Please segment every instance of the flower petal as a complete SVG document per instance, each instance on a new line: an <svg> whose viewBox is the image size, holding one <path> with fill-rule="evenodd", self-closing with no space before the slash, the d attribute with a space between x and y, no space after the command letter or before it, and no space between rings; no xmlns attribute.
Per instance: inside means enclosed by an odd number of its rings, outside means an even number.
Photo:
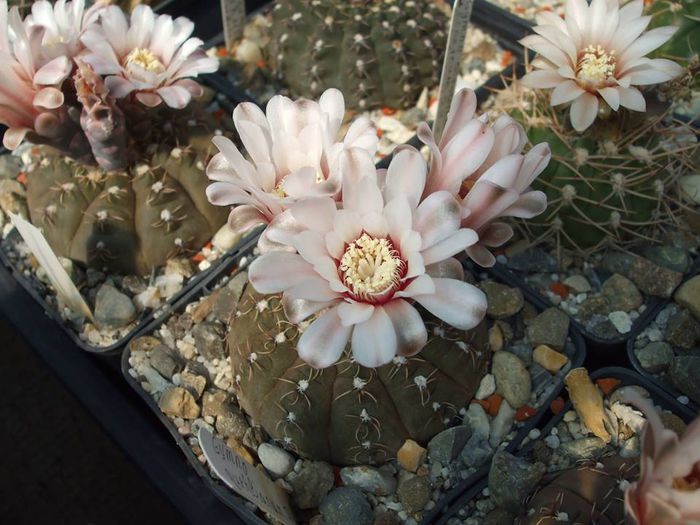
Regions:
<svg viewBox="0 0 700 525"><path fill-rule="evenodd" d="M362 366L370 368L375 368L389 363L396 355L398 341L391 319L382 306L375 307L371 317L366 321L355 326L352 333L352 351L355 361Z"/></svg>
<svg viewBox="0 0 700 525"><path fill-rule="evenodd" d="M478 234L472 229L465 228L457 231L440 242L421 252L424 260L424 264L429 265L451 257L456 254L464 250L478 241Z"/></svg>
<svg viewBox="0 0 700 525"><path fill-rule="evenodd" d="M375 308L373 305L354 301L346 301L338 304L338 314L344 327L362 323L368 320L373 315Z"/></svg>
<svg viewBox="0 0 700 525"><path fill-rule="evenodd" d="M587 92L583 94L572 103L570 110L570 118L572 125L576 131L581 132L585 130L594 122L598 112L598 97Z"/></svg>
<svg viewBox="0 0 700 525"><path fill-rule="evenodd" d="M391 320L396 335L397 343L397 354L404 356L412 356L419 352L427 343L427 331L423 320L417 310L405 300L400 299L389 302L382 307Z"/></svg>
<svg viewBox="0 0 700 525"><path fill-rule="evenodd" d="M330 366L337 362L346 346L353 328L343 326L337 312L337 308L332 308L320 316L302 333L297 346L299 357L312 367L320 369Z"/></svg>
<svg viewBox="0 0 700 525"><path fill-rule="evenodd" d="M299 254L287 252L270 252L259 257L252 262L249 268L249 281L259 293L278 293L297 285L306 279L317 275L310 264L302 258Z"/></svg>
<svg viewBox="0 0 700 525"><path fill-rule="evenodd" d="M451 325L462 330L468 330L473 328L481 322L485 315L487 307L487 302L485 294L473 285L452 279L433 278L435 286L435 293L415 296L415 300L434 315Z"/></svg>

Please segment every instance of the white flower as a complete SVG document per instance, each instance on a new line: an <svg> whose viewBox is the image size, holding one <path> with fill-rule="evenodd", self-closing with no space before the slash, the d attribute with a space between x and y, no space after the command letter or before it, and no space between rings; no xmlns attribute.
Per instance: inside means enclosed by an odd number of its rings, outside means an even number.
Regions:
<svg viewBox="0 0 700 525"><path fill-rule="evenodd" d="M325 309L302 334L297 347L300 357L314 367L323 368L336 363L350 340L354 359L362 366L375 367L390 363L396 355L412 355L421 350L427 342L427 330L414 302L451 325L464 330L471 329L482 320L487 306L484 293L463 280L462 265L452 257L477 241L477 234L472 230L460 228L461 208L456 198L447 191L434 192L421 201L425 185L427 168L419 152L407 148L395 155L387 171L377 171L369 154L355 147L340 154L340 167L343 177L342 210L331 197L317 197L298 201L271 223L267 230L270 240L291 251L270 251L251 263L248 275L252 284L260 293L283 293L283 304L289 320L295 324Z"/></svg>
<svg viewBox="0 0 700 525"><path fill-rule="evenodd" d="M443 189L461 200L462 214L462 227L469 228L478 233L480 240L467 248L467 253L475 262L484 267L493 266L495 259L488 248L501 246L512 237L513 231L509 224L494 221L502 217L531 218L543 212L547 204L546 195L540 191L530 191L529 187L537 176L545 169L551 156L547 143L536 144L525 156L521 153L527 141L525 131L516 121L506 115L499 116L492 125L488 125L488 114L474 119L477 102L474 92L469 89L463 89L454 96L445 128L439 144L435 142L431 129L425 123L418 127L418 136L431 149L432 163L424 196Z"/></svg>
<svg viewBox="0 0 700 525"><path fill-rule="evenodd" d="M673 61L665 59L649 59L644 56L667 42L678 28L672 26L660 27L644 32L652 17L642 16L644 0L633 0L620 8L618 0L592 0L589 6L585 0L566 0L564 19L551 12L542 12L536 16L538 25L532 29L538 34L527 36L520 41L523 45L537 52L538 56L531 65L536 69L523 78L524 85L535 88L554 88L550 101L553 106L570 103L570 120L575 130L583 131L594 122L602 101L616 112L620 106L637 111L645 111L646 105L643 95L635 86L651 85L671 80L682 73L682 68Z"/></svg>
<svg viewBox="0 0 700 525"><path fill-rule="evenodd" d="M215 137L213 141L220 151L211 161L207 169L207 176L215 182L207 188L207 197L215 205L234 206L229 218L229 225L235 232L242 232L257 224L270 222L299 198L324 195L333 196L339 193L341 185L338 163L340 152L350 148L359 148L374 156L378 139L369 119L361 118L354 121L344 137L338 141L337 137L344 115L344 98L338 89L330 89L322 94L318 102L302 99L295 101L283 96L275 96L268 103L265 113L253 103L244 103L237 106L233 114L233 120L242 142L251 160L246 160L232 142L224 137Z"/></svg>
<svg viewBox="0 0 700 525"><path fill-rule="evenodd" d="M155 15L149 6L139 5L132 11L130 23L121 9L115 6L110 6L100 12L100 21L89 27L82 36L82 41L89 51L84 58L99 74L106 75L105 82L114 98L123 98L133 93L136 99L148 107L156 107L162 102L173 108L184 108L190 101L192 96L199 96L202 92L201 86L190 78L205 73L212 73L218 69L218 60L207 56L202 47L203 42L197 38L189 38L195 26L188 18L181 17L174 20L168 15Z"/></svg>

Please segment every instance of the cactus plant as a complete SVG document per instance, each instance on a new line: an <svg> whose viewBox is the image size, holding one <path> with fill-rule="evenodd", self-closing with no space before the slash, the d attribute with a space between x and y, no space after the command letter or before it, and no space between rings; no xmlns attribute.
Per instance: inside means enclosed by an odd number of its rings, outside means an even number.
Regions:
<svg viewBox="0 0 700 525"><path fill-rule="evenodd" d="M666 231L681 227L681 215L684 205L676 200L678 180L693 164L693 155L698 149L692 129L683 123L672 121L666 108L656 115L614 113L595 123L587 133L581 134L563 124L561 114L550 105L543 93L525 89L516 80L496 103L524 124L530 143L548 142L552 152L552 160L533 186L547 193L549 208L542 218L519 224L529 237L537 241L553 239L558 245L584 252L592 251L605 246L625 246L640 241L647 242L661 239Z"/></svg>
<svg viewBox="0 0 700 525"><path fill-rule="evenodd" d="M552 525L565 521L569 523L587 523L616 524L623 523L625 518L624 487L639 477L638 463L636 459L624 459L617 456L610 456L595 464L585 464L550 475L542 486L528 502L529 513L519 521L520 525Z"/></svg>
<svg viewBox="0 0 700 525"><path fill-rule="evenodd" d="M106 171L99 168L81 165L63 157L45 157L27 179L27 198L32 222L42 227L45 236L56 253L95 268L123 274L144 275L174 256L193 253L206 243L225 221L226 210L213 207L207 202L204 190L208 181L204 172L206 158L193 151L160 149L144 162L124 171Z"/></svg>
<svg viewBox="0 0 700 525"><path fill-rule="evenodd" d="M410 357L396 357L392 363L375 369L362 367L351 360L348 349L334 366L322 370L314 369L300 359L296 348L301 329L288 321L283 311L280 295L266 296L256 293L249 284L245 290L229 330L228 343L236 390L240 404L272 437L303 456L340 465L383 462L393 457L407 438L425 442L449 425L474 395L488 364L484 323L468 333L433 320L429 322L434 334L420 354Z"/></svg>
<svg viewBox="0 0 700 525"><path fill-rule="evenodd" d="M271 65L296 96L316 97L327 88L336 87L344 93L349 108L367 109L379 106L386 106L394 108L409 107L417 99L424 87L437 85L446 43L447 16L433 3L425 0L399 0L390 2L359 0L340 2L333 0L282 0L276 4L272 14Z"/></svg>

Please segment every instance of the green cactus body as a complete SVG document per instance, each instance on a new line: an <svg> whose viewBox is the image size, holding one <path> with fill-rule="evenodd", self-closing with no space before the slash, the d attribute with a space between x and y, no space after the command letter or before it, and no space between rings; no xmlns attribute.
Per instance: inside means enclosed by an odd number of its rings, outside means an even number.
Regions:
<svg viewBox="0 0 700 525"><path fill-rule="evenodd" d="M396 358L392 364L375 369L364 368L351 361L347 352L336 365L317 371L299 359L296 348L299 332L285 317L279 296L261 296L247 285L229 332L228 342L236 390L241 406L276 440L303 456L340 465L381 463L395 456L398 449L409 438L424 443L453 422L459 411L472 399L487 368L488 356L484 323L468 334L433 322L434 334L423 351L416 356Z"/></svg>
<svg viewBox="0 0 700 525"><path fill-rule="evenodd" d="M154 154L147 163L138 164L126 171L107 172L95 167L84 166L61 157L45 157L27 179L27 197L32 223L42 228L49 243L56 253L95 268L123 274L145 275L174 256L197 252L225 222L227 210L208 204L204 189L209 182L204 171L206 158L186 150L179 150L175 156L169 151Z"/></svg>
<svg viewBox="0 0 700 525"><path fill-rule="evenodd" d="M654 52L654 56L665 56L678 59L687 59L700 53L700 4L695 0L656 0L647 7L648 14L653 16L650 24L650 28L673 25L679 28L670 41Z"/></svg>
<svg viewBox="0 0 700 525"><path fill-rule="evenodd" d="M367 109L380 106L396 108L408 107L415 102L423 89L437 84L446 44L447 17L431 2L424 0L395 1L357 0L342 2L334 0L282 0L276 4L272 14L271 64L279 77L286 83L294 95L315 98L327 88L335 87L342 91L349 108Z"/></svg>
<svg viewBox="0 0 700 525"><path fill-rule="evenodd" d="M573 523L622 524L625 518L624 505L624 493L621 487L621 481L633 482L639 475L637 459L624 459L617 456L610 456L597 465L583 465L550 475L549 480L530 499L527 506L533 511L525 518L515 523L522 525L554 525L563 521ZM564 521L561 513L565 513L569 517Z"/></svg>
<svg viewBox="0 0 700 525"><path fill-rule="evenodd" d="M525 128L531 144L547 142L552 149L552 161L532 185L548 194L548 207L543 216L520 224L535 239L555 238L558 244L584 253L605 246L622 246L641 241L653 241L661 237L666 230L679 227L679 205L674 196L679 177L692 165L693 150L698 146L685 141L693 132L686 126L669 122L666 108L657 108L648 95L649 115L631 112L612 113L606 118L600 119L583 135L563 124L565 117L549 106L548 96L512 87L516 96L507 98L506 107Z"/></svg>

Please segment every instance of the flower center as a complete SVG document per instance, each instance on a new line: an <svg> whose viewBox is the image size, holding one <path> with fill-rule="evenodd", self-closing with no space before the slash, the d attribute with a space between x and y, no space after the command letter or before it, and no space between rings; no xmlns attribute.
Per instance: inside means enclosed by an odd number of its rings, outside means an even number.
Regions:
<svg viewBox="0 0 700 525"><path fill-rule="evenodd" d="M125 65L127 68L133 65L137 65L146 70L158 73L162 73L165 69L165 67L161 61L148 49L144 48L136 48L128 54L125 60Z"/></svg>
<svg viewBox="0 0 700 525"><path fill-rule="evenodd" d="M695 491L700 489L700 464L696 464L690 474L684 478L675 478L673 481L673 488L677 490L686 491Z"/></svg>
<svg viewBox="0 0 700 525"><path fill-rule="evenodd" d="M616 66L615 51L608 52L599 45L594 47L590 45L584 49L584 54L578 61L576 74L578 79L590 87L600 87L606 85L609 79L614 76Z"/></svg>
<svg viewBox="0 0 700 525"><path fill-rule="evenodd" d="M368 301L383 299L385 295L394 291L404 273L406 265L389 239L383 238L375 238L364 232L360 237L348 245L340 261L339 269L345 284L356 298Z"/></svg>

